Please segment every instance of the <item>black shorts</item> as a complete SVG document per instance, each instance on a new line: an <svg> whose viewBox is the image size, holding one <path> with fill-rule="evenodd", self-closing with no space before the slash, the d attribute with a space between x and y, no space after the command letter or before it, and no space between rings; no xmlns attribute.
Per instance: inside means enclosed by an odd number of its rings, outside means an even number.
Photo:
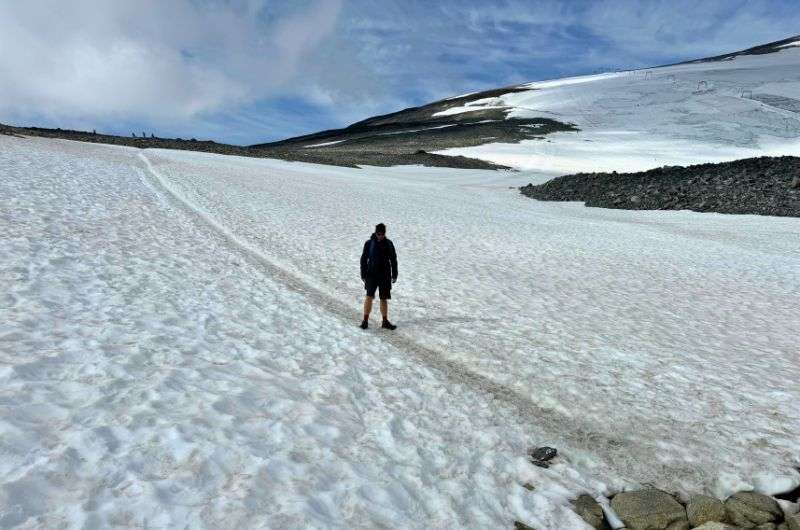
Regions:
<svg viewBox="0 0 800 530"><path fill-rule="evenodd" d="M374 297L376 290L379 290L379 298L382 300L386 300L391 299L391 289L392 283L390 278L367 278L365 284L367 296Z"/></svg>

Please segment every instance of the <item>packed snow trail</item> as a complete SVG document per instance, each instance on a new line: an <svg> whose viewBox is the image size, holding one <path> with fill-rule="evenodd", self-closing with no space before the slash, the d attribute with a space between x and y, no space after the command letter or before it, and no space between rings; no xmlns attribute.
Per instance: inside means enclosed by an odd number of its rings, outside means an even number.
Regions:
<svg viewBox="0 0 800 530"><path fill-rule="evenodd" d="M516 410L466 386L456 385L377 334L364 332L318 304L313 292L304 296L301 283L285 288L288 276L231 244L231 240L179 205L156 186L133 149L59 141L0 137L0 293L0 527L65 527L246 528L505 527L518 518L542 528L586 528L567 505L574 491L605 492L605 486L578 472L566 459L548 471L526 464L524 452L531 443L544 443L534 426L515 422ZM532 493L521 486L528 481L537 487Z"/></svg>

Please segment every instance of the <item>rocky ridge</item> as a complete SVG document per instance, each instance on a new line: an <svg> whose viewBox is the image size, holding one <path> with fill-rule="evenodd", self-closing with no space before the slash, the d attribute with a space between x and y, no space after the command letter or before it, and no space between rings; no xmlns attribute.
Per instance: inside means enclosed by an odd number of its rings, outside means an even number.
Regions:
<svg viewBox="0 0 800 530"><path fill-rule="evenodd" d="M86 142L126 146L140 148L156 148L195 151L229 155L276 159L350 167L365 165L386 167L396 165L409 165L413 164L437 167L496 170L509 168L482 160L460 156L448 156L431 153L423 149L416 148L416 144L404 147L399 145L391 149L389 145L373 144L363 141L356 146L351 146L346 149L334 149L335 145L329 147L323 146L319 149L307 148L302 144L265 144L257 146L239 146L204 140L160 137L140 135L130 137L75 130L32 127L18 127L0 124L0 134L21 137L36 137L55 138Z"/></svg>
<svg viewBox="0 0 800 530"><path fill-rule="evenodd" d="M637 210L687 210L706 212L800 217L800 157L783 156L753 158L724 163L687 166L669 166L638 173L582 173L558 177L540 185L529 184L520 188L521 193L534 199L546 201L580 201L591 207Z"/></svg>

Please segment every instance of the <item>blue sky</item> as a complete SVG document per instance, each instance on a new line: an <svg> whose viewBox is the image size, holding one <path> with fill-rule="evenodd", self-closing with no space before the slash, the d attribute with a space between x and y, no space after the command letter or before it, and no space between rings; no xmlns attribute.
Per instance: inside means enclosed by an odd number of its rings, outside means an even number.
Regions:
<svg viewBox="0 0 800 530"><path fill-rule="evenodd" d="M343 126L364 118L467 92L535 80L589 73L602 69L635 68L724 53L800 34L800 13L795 0L754 1L679 0L655 2L621 0L573 1L487 1L467 0L423 1L313 0L273 2L265 0L142 0L135 2L33 0L29 2L0 0L0 123L90 129L119 134L144 131L162 136L195 137L239 144L251 144Z"/></svg>

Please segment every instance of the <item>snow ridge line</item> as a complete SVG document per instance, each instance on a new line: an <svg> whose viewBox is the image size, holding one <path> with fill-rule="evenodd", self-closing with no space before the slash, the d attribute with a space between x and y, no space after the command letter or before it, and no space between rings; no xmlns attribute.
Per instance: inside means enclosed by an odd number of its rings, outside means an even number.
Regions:
<svg viewBox="0 0 800 530"><path fill-rule="evenodd" d="M459 362L448 359L439 352L415 342L400 332L385 333L383 339L402 351L413 355L426 365L441 373L448 380L456 384L468 387L482 394L486 394L508 406L512 415L531 432L531 436L540 439L547 437L554 438L562 447L571 446L602 456L610 464L624 462L630 451L625 447L631 443L619 436L607 435L562 414L539 406L532 399L518 391L471 370ZM248 259L261 267L267 274L290 290L311 299L314 303L342 320L355 322L353 309L329 294L309 284L294 274L277 265L257 249L242 240L200 208L184 197L163 177L156 170L142 151L138 156L143 162L147 171L155 182L155 189L160 188L164 191L165 199L170 200L191 217L211 228ZM656 453L649 447L638 447L639 454L646 448L651 462L657 462ZM656 480L660 474L655 469L650 480ZM506 416L505 421L514 421Z"/></svg>

